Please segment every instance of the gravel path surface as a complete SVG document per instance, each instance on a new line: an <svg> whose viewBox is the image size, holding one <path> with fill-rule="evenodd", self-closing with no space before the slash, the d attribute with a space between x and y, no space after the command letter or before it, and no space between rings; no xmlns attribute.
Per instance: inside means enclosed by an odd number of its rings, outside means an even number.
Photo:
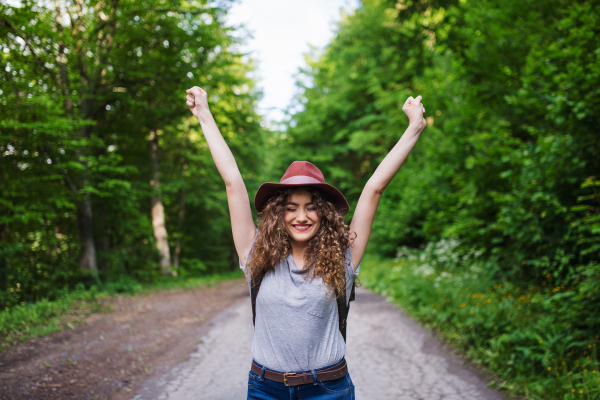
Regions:
<svg viewBox="0 0 600 400"><path fill-rule="evenodd" d="M381 297L361 289L351 307L349 322L347 359L358 399L379 400L389 399L400 400L506 400L504 396L488 388L483 380L475 373L465 368L459 360L448 355L440 344L418 325ZM237 302L210 322L202 341L189 359L161 377L147 382L135 396L134 400L166 399L171 400L187 400L196 399L219 400L246 399L248 369L252 358L250 352L253 331L249 297Z"/></svg>
<svg viewBox="0 0 600 400"><path fill-rule="evenodd" d="M129 400L150 379L163 376L187 360L197 347L200 340L210 332L209 322L233 305L248 302L247 286L242 279L222 282L212 287L201 286L190 289L157 290L135 296L115 296L101 300L101 305L107 311L87 315L63 316L64 323L73 322L72 327L56 333L22 342L0 354L0 400L65 400L69 399L110 400Z"/></svg>

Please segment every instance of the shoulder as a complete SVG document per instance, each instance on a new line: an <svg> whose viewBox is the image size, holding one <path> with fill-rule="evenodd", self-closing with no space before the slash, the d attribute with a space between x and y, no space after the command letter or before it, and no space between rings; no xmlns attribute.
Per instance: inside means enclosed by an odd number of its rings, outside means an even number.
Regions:
<svg viewBox="0 0 600 400"><path fill-rule="evenodd" d="M360 265L356 268L354 268L354 263L352 259L351 249L349 245L345 250L345 256L344 265L346 270L346 274L351 276L353 277L357 275L359 270Z"/></svg>
<svg viewBox="0 0 600 400"><path fill-rule="evenodd" d="M254 238L246 256L244 264L240 258L239 263L240 269L245 270L251 257L257 238L258 234L258 229L256 229Z"/></svg>

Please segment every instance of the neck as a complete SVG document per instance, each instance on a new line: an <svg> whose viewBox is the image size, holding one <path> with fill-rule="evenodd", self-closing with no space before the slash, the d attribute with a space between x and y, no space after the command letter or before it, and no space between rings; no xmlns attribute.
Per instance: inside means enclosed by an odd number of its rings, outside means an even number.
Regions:
<svg viewBox="0 0 600 400"><path fill-rule="evenodd" d="M309 241L301 242L291 241L291 245L292 249L291 253L295 263L301 270L304 266L304 258L305 252L309 245Z"/></svg>

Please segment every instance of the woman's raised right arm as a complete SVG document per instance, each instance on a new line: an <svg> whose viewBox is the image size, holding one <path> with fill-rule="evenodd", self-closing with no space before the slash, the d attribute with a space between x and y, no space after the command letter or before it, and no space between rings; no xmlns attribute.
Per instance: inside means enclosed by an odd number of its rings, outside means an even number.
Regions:
<svg viewBox="0 0 600 400"><path fill-rule="evenodd" d="M221 134L209 109L207 99L207 91L195 86L187 91L186 102L193 114L199 121L215 164L226 186L234 243L242 265L245 265L247 256L255 236L256 230L252 216L248 194L244 183L233 155Z"/></svg>

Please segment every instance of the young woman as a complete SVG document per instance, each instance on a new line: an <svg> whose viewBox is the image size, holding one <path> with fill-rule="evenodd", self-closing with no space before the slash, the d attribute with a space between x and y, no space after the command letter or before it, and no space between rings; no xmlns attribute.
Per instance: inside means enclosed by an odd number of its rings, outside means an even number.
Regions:
<svg viewBox="0 0 600 400"><path fill-rule="evenodd" d="M216 166L225 183L235 246L243 269L251 287L257 288L255 330L252 348L253 359L248 384L248 399L354 399L354 389L344 358L346 347L341 331L336 300L345 294L347 302L370 236L373 222L379 201L386 187L398 171L426 126L421 96L408 98L403 107L410 124L399 141L384 159L363 189L350 226L344 225L344 216L348 211L348 203L336 188L327 184L318 168L306 161L296 161L288 169L279 183L265 183L258 190L254 201L260 220L258 228L254 225L248 194L234 157L219 131L209 109L206 92L197 86L187 90L186 104L200 123Z"/></svg>

